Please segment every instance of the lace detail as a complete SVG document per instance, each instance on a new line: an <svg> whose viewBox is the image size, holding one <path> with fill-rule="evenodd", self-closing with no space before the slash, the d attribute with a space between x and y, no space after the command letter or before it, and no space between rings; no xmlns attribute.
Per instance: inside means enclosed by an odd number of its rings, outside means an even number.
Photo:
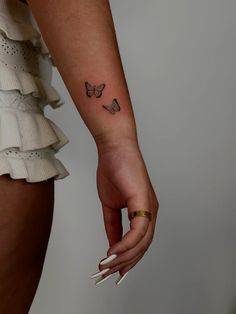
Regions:
<svg viewBox="0 0 236 314"><path fill-rule="evenodd" d="M0 33L0 61L6 65L14 69L21 71L25 71L30 73L34 75L39 75L39 61L40 55L38 47L36 47L29 41L14 41L6 37Z"/></svg>
<svg viewBox="0 0 236 314"><path fill-rule="evenodd" d="M23 178L28 182L39 182L50 178L61 179L69 175L69 173L65 167L55 155L69 140L60 127L44 115L44 107L49 104L54 109L59 107L64 104L64 100L59 93L50 83L48 76L42 77L44 67L50 66L54 65L48 50L35 21L27 5L17 0L0 0L0 175L5 174L9 174L11 178L17 179ZM51 63L44 62L45 55Z"/></svg>
<svg viewBox="0 0 236 314"><path fill-rule="evenodd" d="M11 148L0 151L0 156L2 156L14 158L19 158L24 159L31 160L35 158L41 158L39 159L46 158L50 158L54 155L55 151L54 150L50 148L38 149L26 151L19 151L19 149L13 147Z"/></svg>
<svg viewBox="0 0 236 314"><path fill-rule="evenodd" d="M59 159L55 158L55 153L52 148L47 148L36 150L22 152L17 149L13 147L13 148L1 151L0 152L0 175L5 174L9 174L11 178L16 179L24 179L30 183L43 181L53 177L55 180L62 179L69 175L69 173Z"/></svg>

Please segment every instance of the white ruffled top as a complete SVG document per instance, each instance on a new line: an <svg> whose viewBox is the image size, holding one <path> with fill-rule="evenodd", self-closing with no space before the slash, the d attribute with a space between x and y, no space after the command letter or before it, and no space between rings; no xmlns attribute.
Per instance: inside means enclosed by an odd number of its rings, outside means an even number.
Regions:
<svg viewBox="0 0 236 314"><path fill-rule="evenodd" d="M0 175L8 173L11 178L18 179L23 178L28 182L38 182L54 177L55 180L64 178L70 174L60 160L54 156L69 140L60 127L44 115L44 107L49 104L54 110L64 104L64 100L59 93L51 84L51 75L48 74L54 64L50 54L30 10L27 5L17 0L0 0Z"/></svg>

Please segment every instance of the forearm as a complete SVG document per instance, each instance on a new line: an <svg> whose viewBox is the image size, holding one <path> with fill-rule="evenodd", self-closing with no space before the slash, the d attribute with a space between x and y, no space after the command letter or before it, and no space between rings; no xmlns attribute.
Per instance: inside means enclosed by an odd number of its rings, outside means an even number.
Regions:
<svg viewBox="0 0 236 314"><path fill-rule="evenodd" d="M125 139L137 141L135 122L129 93L119 53L112 16L108 0L62 0L58 1L54 0L27 0L30 8L40 28L42 34L57 67L77 109L94 138L97 143L104 142L119 144ZM93 85L105 84L105 88L101 92L95 95L92 90L86 93L85 81ZM113 110L111 105L115 98L118 104L115 104Z"/></svg>

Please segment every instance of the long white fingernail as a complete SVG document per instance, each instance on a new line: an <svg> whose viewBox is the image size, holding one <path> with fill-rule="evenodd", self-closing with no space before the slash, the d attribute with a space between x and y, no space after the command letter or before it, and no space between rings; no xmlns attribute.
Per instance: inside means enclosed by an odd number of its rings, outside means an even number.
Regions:
<svg viewBox="0 0 236 314"><path fill-rule="evenodd" d="M110 268L107 268L103 270L98 272L91 275L90 278L95 278L99 276L104 274L110 270Z"/></svg>
<svg viewBox="0 0 236 314"><path fill-rule="evenodd" d="M97 285L103 282L109 278L110 278L112 274L109 275L104 278L98 279L96 282L95 280L95 285Z"/></svg>
<svg viewBox="0 0 236 314"><path fill-rule="evenodd" d="M121 283L128 273L128 270L125 274L124 273L122 277L121 274L115 282L118 286L120 283Z"/></svg>
<svg viewBox="0 0 236 314"><path fill-rule="evenodd" d="M111 261L117 257L117 254L113 254L111 255L101 262L98 264L102 265L107 263Z"/></svg>

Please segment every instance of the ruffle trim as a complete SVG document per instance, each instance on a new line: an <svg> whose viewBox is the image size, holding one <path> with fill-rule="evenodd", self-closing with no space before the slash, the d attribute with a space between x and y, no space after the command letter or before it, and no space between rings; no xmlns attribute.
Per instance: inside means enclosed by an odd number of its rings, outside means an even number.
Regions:
<svg viewBox="0 0 236 314"><path fill-rule="evenodd" d="M54 62L50 53L43 39L41 34L32 24L14 20L15 19L10 19L2 12L0 12L0 31L7 37L12 40L23 41L30 40L34 46L38 48L39 53L48 58L52 65L55 66Z"/></svg>
<svg viewBox="0 0 236 314"><path fill-rule="evenodd" d="M31 40L38 39L42 36L41 35L36 28L34 28L31 24L22 22L21 21L17 21L13 19L8 18L3 12L0 12L0 29L3 34L9 38L13 40L20 40L18 41Z"/></svg>
<svg viewBox="0 0 236 314"><path fill-rule="evenodd" d="M18 110L14 109L6 109L0 108L0 151L8 148L15 147L19 148L20 151L24 151L28 150L39 149L50 146L56 151L57 151L69 142L69 140L59 126L58 126L51 120L42 114L37 112L23 111Z"/></svg>
<svg viewBox="0 0 236 314"><path fill-rule="evenodd" d="M62 147L67 144L69 140L61 129L41 112L30 110L25 111L2 106L0 109L0 175L5 174L9 174L12 179L24 179L28 182L37 182L46 180L53 177L57 180L65 178L69 173L61 161L55 157L55 153ZM31 22L29 18L30 14L28 7L21 3L17 8L15 3L4 0L0 4L0 32L6 37L12 40L19 41L31 41L41 55L47 57L53 66L55 65L47 47L39 30ZM49 83L39 77L28 72L17 70L9 67L3 63L0 63L0 90L7 91L14 90L18 91L23 95L31 95L39 100L39 106L43 109L48 103L53 109L62 106L65 102L57 90Z"/></svg>
<svg viewBox="0 0 236 314"><path fill-rule="evenodd" d="M35 158L31 160L27 159L23 159L5 156L0 155L0 175L5 174L9 174L11 178L16 179L24 179L28 182L37 182L46 180L53 177L56 179L54 180L62 179L70 174L61 162L60 160L53 156L44 158L38 158L40 159Z"/></svg>
<svg viewBox="0 0 236 314"><path fill-rule="evenodd" d="M28 72L22 71L18 71L10 68L0 63L0 90L10 90L15 89L20 91L22 95L32 94L32 96L39 98L47 102L52 108L56 108L62 106L65 102L65 101L56 89L50 84L44 80L39 77L35 76Z"/></svg>

